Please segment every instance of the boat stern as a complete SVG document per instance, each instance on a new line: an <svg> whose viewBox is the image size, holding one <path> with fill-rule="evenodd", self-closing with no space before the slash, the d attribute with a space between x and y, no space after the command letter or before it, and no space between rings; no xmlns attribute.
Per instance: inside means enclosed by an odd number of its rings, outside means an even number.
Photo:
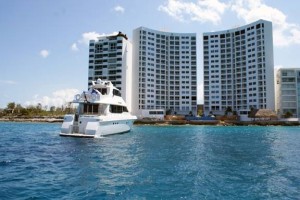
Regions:
<svg viewBox="0 0 300 200"><path fill-rule="evenodd" d="M67 134L72 133L73 130L72 126L73 128L74 119L74 115L65 115L64 118L61 128L61 133L63 133Z"/></svg>
<svg viewBox="0 0 300 200"><path fill-rule="evenodd" d="M95 137L96 134L99 128L99 121L98 117L91 117L81 116L77 117L77 121L76 119L76 115L65 115L63 123L62 123L60 136L80 137Z"/></svg>

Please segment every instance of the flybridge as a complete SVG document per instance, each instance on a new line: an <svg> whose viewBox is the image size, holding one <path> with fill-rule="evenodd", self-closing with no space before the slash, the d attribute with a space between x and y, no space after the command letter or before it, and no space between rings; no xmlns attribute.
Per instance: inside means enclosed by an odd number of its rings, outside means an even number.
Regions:
<svg viewBox="0 0 300 200"><path fill-rule="evenodd" d="M98 87L96 86L100 87L98 86L102 87L101 86L103 87L112 86L112 85L111 81L107 81L99 79L96 81L92 81L92 86L93 84L92 88L93 86Z"/></svg>
<svg viewBox="0 0 300 200"><path fill-rule="evenodd" d="M80 94L75 95L73 103L84 102L92 102L99 101L101 96L104 95L108 95L114 97L112 96L117 96L121 97L121 92L116 88L115 88L111 82L112 81L107 81L99 79L96 81L92 81L92 85L90 87L88 91L84 91Z"/></svg>

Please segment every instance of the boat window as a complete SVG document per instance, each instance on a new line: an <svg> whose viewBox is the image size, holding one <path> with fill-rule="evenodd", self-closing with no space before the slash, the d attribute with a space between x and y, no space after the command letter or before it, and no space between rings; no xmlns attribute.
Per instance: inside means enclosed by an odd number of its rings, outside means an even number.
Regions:
<svg viewBox="0 0 300 200"><path fill-rule="evenodd" d="M98 114L98 110L99 106L98 104L84 104L83 111L84 114Z"/></svg>
<svg viewBox="0 0 300 200"><path fill-rule="evenodd" d="M97 88L97 89L102 95L106 95L107 93L107 88Z"/></svg>
<svg viewBox="0 0 300 200"><path fill-rule="evenodd" d="M101 115L105 113L105 109L107 108L107 105L101 104L99 106L99 114Z"/></svg>
<svg viewBox="0 0 300 200"><path fill-rule="evenodd" d="M113 95L120 96L121 98L121 94L119 90L113 89Z"/></svg>
<svg viewBox="0 0 300 200"><path fill-rule="evenodd" d="M111 105L110 106L110 112L113 113L117 113L128 112L128 110L125 106Z"/></svg>

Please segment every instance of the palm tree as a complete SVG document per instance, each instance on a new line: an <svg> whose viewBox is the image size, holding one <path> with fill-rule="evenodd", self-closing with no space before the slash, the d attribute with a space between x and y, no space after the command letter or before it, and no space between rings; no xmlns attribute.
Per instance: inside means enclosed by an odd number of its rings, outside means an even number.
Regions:
<svg viewBox="0 0 300 200"><path fill-rule="evenodd" d="M293 116L293 113L289 111L287 111L284 116L285 118L289 118Z"/></svg>
<svg viewBox="0 0 300 200"><path fill-rule="evenodd" d="M225 111L225 115L228 115L228 113L232 113L232 108L229 106L228 106Z"/></svg>
<svg viewBox="0 0 300 200"><path fill-rule="evenodd" d="M16 109L18 114L20 113L23 108L21 105L22 104L17 104L15 108Z"/></svg>
<svg viewBox="0 0 300 200"><path fill-rule="evenodd" d="M15 102L11 102L7 104L7 110L11 112L13 114L16 107L16 106Z"/></svg>

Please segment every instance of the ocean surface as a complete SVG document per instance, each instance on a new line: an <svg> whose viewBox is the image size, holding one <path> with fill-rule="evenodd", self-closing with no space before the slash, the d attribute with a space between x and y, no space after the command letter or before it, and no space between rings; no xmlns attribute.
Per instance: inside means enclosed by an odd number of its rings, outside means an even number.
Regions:
<svg viewBox="0 0 300 200"><path fill-rule="evenodd" d="M96 139L59 137L60 124L34 123L2 123L0 125L0 199L125 199L248 199L300 199L300 127L229 127L207 126L134 126L132 132Z"/></svg>

